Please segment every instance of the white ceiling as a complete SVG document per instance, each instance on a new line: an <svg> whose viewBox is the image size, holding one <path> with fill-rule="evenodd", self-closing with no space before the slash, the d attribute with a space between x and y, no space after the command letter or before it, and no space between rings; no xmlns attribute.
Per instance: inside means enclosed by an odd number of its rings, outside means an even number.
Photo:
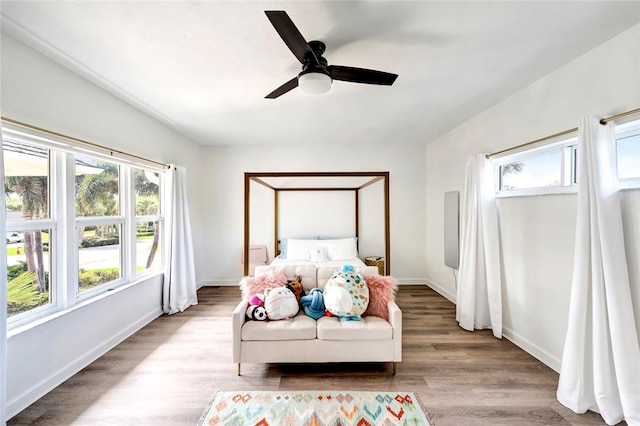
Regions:
<svg viewBox="0 0 640 426"><path fill-rule="evenodd" d="M640 21L640 1L469 2L393 1L295 1L281 2L259 1L100 1L1 1L3 30L41 51L203 145L220 145L288 143L423 144L442 134ZM311 95L296 89L273 101L263 97L302 70L264 14L264 10L286 10L306 40L320 39L326 43L328 64L370 68L400 74L393 87L336 82L327 94Z"/></svg>

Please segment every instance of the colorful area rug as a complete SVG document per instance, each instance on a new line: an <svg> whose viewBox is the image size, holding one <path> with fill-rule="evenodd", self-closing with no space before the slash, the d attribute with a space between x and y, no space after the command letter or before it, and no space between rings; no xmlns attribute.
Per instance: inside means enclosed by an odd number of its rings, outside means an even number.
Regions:
<svg viewBox="0 0 640 426"><path fill-rule="evenodd" d="M409 392L341 391L226 391L216 393L199 422L197 426L212 426L216 425L233 426L370 426L416 425L430 426L429 417L415 393Z"/></svg>

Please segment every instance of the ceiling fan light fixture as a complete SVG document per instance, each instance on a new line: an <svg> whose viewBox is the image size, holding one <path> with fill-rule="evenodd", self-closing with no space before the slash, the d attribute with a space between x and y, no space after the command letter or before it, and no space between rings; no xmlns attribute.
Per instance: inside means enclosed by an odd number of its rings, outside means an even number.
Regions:
<svg viewBox="0 0 640 426"><path fill-rule="evenodd" d="M331 86L332 80L330 76L324 73L320 72L308 72L299 75L298 80L298 84L301 89L307 93L318 94L324 93L330 90Z"/></svg>

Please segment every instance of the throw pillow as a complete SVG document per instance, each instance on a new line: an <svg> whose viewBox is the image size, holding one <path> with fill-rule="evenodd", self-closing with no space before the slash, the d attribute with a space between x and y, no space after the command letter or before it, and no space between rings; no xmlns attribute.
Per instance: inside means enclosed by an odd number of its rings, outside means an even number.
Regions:
<svg viewBox="0 0 640 426"><path fill-rule="evenodd" d="M362 275L369 289L369 303L363 316L376 316L389 321L387 305L389 301L395 300L395 294L398 287L398 283L392 276L370 275Z"/></svg>
<svg viewBox="0 0 640 426"><path fill-rule="evenodd" d="M265 289L271 289L287 285L287 276L281 271L274 271L274 272L256 277L243 277L240 283L241 290L243 299L247 300L252 296L258 294L264 294Z"/></svg>
<svg viewBox="0 0 640 426"><path fill-rule="evenodd" d="M321 246L323 247L315 247L310 249L310 261L315 263L322 262L326 262L329 260L328 257L328 251L327 247Z"/></svg>

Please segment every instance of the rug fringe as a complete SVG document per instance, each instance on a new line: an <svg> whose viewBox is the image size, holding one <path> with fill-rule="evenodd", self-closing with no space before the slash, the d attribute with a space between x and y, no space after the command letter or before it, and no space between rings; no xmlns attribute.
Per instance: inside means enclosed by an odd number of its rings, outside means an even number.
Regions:
<svg viewBox="0 0 640 426"><path fill-rule="evenodd" d="M207 416L207 415L211 408L213 404L219 391L216 391L207 404L207 405L197 424L197 426L204 426L204 422Z"/></svg>

